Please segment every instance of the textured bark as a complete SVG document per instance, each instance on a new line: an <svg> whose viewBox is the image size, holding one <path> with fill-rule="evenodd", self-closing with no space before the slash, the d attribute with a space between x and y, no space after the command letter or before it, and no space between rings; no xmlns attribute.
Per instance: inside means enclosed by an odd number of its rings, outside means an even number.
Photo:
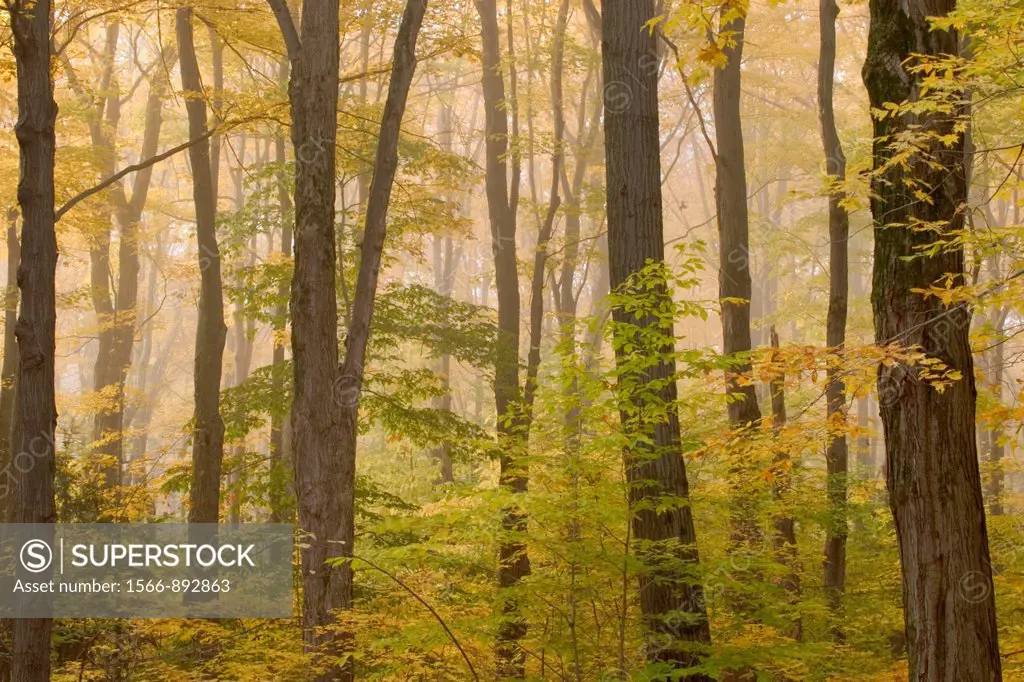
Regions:
<svg viewBox="0 0 1024 682"><path fill-rule="evenodd" d="M711 641L701 586L691 578L679 579L677 561L692 565L695 572L699 561L691 509L687 501L688 487L677 412L672 407L677 399L676 382L664 380L675 375L675 362L668 358L642 372L628 369L631 362L621 357L619 381L635 385L632 409L642 412L650 400L669 407L664 420L642 426L648 433L625 453L630 505L635 509L631 525L634 538L653 552L640 551L650 570L640 577L640 605L651 642L663 645L649 648L651 658L688 666L700 662L700 648ZM664 263L664 251L658 109L658 61L654 36L645 27L655 14L654 0L604 3L602 50L605 88L605 138L610 279L613 290L628 282L649 261ZM672 353L674 335L670 324L650 316L639 318L618 305L612 312L616 325L632 325L665 335L664 345L651 352ZM636 421L624 409L620 417L627 432ZM672 570L658 569L668 551ZM658 294L668 307L668 290L661 286ZM665 496L677 502L664 505ZM703 679L692 674L685 679Z"/></svg>
<svg viewBox="0 0 1024 682"><path fill-rule="evenodd" d="M949 308L912 290L930 287L951 274L963 278L965 266L963 249L953 246L925 257L908 258L935 241L963 229L967 194L962 135L949 147L933 143L925 150L931 159L914 159L909 168L885 165L891 154L889 137L917 124L940 135L954 134L954 117L922 114L874 119L874 167L871 207L875 222L875 238L872 300L876 341L920 347L923 352L959 372L963 377L940 393L903 364L879 367L881 410L887 453L887 485L899 542L910 679L999 681L1001 672L987 535L975 436L976 387L969 339L970 311L964 306ZM955 8L954 0L871 0L868 52L863 74L873 108L918 97L921 74L908 73L903 63L913 54L954 55L959 51L956 31L930 30L928 17L945 16ZM929 192L929 202L919 201L905 181L910 178ZM903 226L915 219L927 221L938 231L908 229Z"/></svg>
<svg viewBox="0 0 1024 682"><path fill-rule="evenodd" d="M287 44L292 70L289 88L292 112L292 137L296 159L295 204L295 265L291 294L293 368L295 377L292 419L296 493L300 528L313 537L303 552L303 627L307 648L325 654L339 654L346 640L322 628L334 622L333 610L352 607L352 570L349 560L353 553L355 465L359 396L363 380L367 345L385 235L388 204L396 170L400 127L416 64L415 46L426 6L425 0L408 0L395 44L391 80L382 119L372 183L369 192L361 259L343 363L338 363L334 209L335 132L338 91L339 59L338 4L323 0L307 0L302 9L301 38L296 31L284 1L270 0ZM352 666L331 661L317 673L317 680L352 679Z"/></svg>
<svg viewBox="0 0 1024 682"><path fill-rule="evenodd" d="M728 356L750 352L751 348L750 304L752 293L750 265L749 230L743 135L740 112L741 72L745 19L741 18L720 27L720 31L733 33L736 45L724 49L728 63L715 71L713 104L716 140L716 180L715 187L719 241L719 297L722 302L723 352ZM749 360L734 363L727 375L727 403L730 422L736 425L746 425L758 422L761 418L754 384L740 385L736 380L737 375L749 375L752 369Z"/></svg>
<svg viewBox="0 0 1024 682"><path fill-rule="evenodd" d="M55 121L58 109L54 100L50 58L52 7L50 0L37 0L29 6L9 6L17 77L18 115L15 132L19 147L20 171L17 194L22 218L21 259L16 280L21 291L20 308L15 330L19 358L14 409L11 467L8 478L0 484L9 496L8 521L15 523L49 524L56 522L54 496L56 406L54 381L56 308L55 293L57 255L54 203ZM16 682L43 682L49 679L52 619L14 619L12 679ZM48 580L46 572L37 579Z"/></svg>
<svg viewBox="0 0 1024 682"><path fill-rule="evenodd" d="M218 523L224 443L224 424L219 411L220 386L226 334L220 256L216 233L216 210L209 141L200 139L207 130L207 115L193 39L192 10L187 7L176 10L176 29L182 85L185 94L190 140L197 141L189 149L196 220L197 249L201 280L194 367L194 415L189 523Z"/></svg>
<svg viewBox="0 0 1024 682"><path fill-rule="evenodd" d="M286 42L291 66L289 89L292 119L291 135L295 156L295 194L294 269L290 292L291 336L294 379L292 413L294 479L299 527L311 537L301 553L303 582L302 621L306 649L319 655L339 654L343 642L324 628L334 622L332 611L352 606L352 572L348 562L335 561L351 554L353 537L351 525L354 489L338 446L341 436L341 415L334 391L338 373L337 307L335 261L335 144L339 66L339 25L338 4L329 0L308 0L302 5L301 43L284 0L271 3ZM317 680L351 679L351 669L329 660L317 672Z"/></svg>
<svg viewBox="0 0 1024 682"><path fill-rule="evenodd" d="M500 37L495 0L477 0L476 5L481 22L482 44L482 87L485 109L485 184L495 269L495 284L498 300L498 343L494 387L500 455L500 478L502 486L516 494L526 492L528 484L527 472L515 456L516 440L521 437L522 423L516 412L521 393L518 368L520 337L519 325L520 299L516 253L516 214L519 179L518 160L513 150L511 185L506 157L509 153L509 128L505 84L501 69ZM498 675L505 677L523 677L525 673L525 653L517 643L526 635L526 623L519 615L518 605L513 597L502 595L503 620L498 632L497 655ZM531 572L525 543L507 537L525 531L526 519L515 507L503 511L502 526L506 536L499 548L499 587L513 587Z"/></svg>
<svg viewBox="0 0 1024 682"><path fill-rule="evenodd" d="M846 513L848 458L848 442L846 434L846 398L841 366L830 366L827 373L826 397L829 432L826 454L829 516L826 528L824 579L826 594L833 617L832 633L836 640L842 641L842 597L845 587L847 528ZM820 28L820 44L818 74L818 110L827 172L831 181L839 183L845 180L846 161L836 126L833 102L836 47L836 19L840 10L834 0L820 0L819 16ZM849 289L849 217L841 202L843 197L834 187L828 198L830 258L829 262L830 282L826 330L828 347L840 353L845 343Z"/></svg>

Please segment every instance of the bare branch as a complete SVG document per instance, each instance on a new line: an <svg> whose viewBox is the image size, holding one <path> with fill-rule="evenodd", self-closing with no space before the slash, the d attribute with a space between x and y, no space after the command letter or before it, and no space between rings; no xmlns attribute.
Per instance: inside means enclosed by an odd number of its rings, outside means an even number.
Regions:
<svg viewBox="0 0 1024 682"><path fill-rule="evenodd" d="M199 137L180 144L150 158L128 166L96 185L75 195L55 212L55 221L59 221L71 208L87 198L109 187L131 173L146 169L180 152L188 149L194 145L208 139L215 134L222 132L224 127L209 129ZM233 123L237 125L256 119L244 119Z"/></svg>

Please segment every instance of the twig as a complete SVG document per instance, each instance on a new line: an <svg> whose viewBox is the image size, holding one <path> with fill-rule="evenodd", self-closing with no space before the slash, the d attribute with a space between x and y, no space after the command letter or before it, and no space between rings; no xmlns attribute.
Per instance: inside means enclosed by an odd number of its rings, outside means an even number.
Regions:
<svg viewBox="0 0 1024 682"><path fill-rule="evenodd" d="M467 654L453 633L445 622L433 607L400 579L396 576L365 558L353 555L353 558L365 563L374 569L380 572L392 580L406 591L426 608L434 617L445 631L462 656L475 680L479 682L480 679Z"/></svg>

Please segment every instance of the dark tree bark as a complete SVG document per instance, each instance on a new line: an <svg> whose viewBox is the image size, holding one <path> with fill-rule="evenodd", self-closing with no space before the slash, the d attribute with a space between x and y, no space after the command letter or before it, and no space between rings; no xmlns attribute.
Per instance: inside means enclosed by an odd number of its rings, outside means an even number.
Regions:
<svg viewBox="0 0 1024 682"><path fill-rule="evenodd" d="M629 326L664 335L665 341L650 353L669 356L648 369L637 372L617 342L621 381L633 386L631 410L624 407L620 417L628 437L638 422L629 411L643 412L645 405L654 402L669 409L663 420L639 426L648 432L625 455L634 537L649 550L641 550L641 558L648 566L640 580L640 605L651 642L665 645L650 649L650 657L687 666L700 662L700 648L711 641L701 586L691 578L679 578L677 561L692 565L695 572L699 561L692 515L688 501L688 486L676 408L677 390L675 381L664 381L675 374L675 364L671 357L675 340L671 324L647 314L640 318L618 305L612 312L619 333ZM654 16L655 0L638 0L630 2L609 2L604 5L602 46L605 102L605 130L608 238L611 285L614 291L624 285L650 261L664 264L664 252L658 107L658 59L654 36L644 27ZM661 309L670 306L668 289L662 283L657 292ZM672 571L663 569L667 552ZM686 679L703 679L693 674Z"/></svg>
<svg viewBox="0 0 1024 682"><path fill-rule="evenodd" d="M715 164L715 193L719 242L719 292L723 338L723 351L730 363L725 373L728 420L734 429L746 428L758 423L762 419L755 383L749 380L752 370L749 354L752 348L751 320L752 282L752 254L749 243L748 191L745 170L745 152L741 114L741 69L745 30L745 16L726 22L726 12L732 5L721 5L720 34L731 34L734 44L723 47L726 64L713 72L713 112L715 125L716 149L713 153ZM756 552L764 539L756 519L759 490L752 490L751 481L756 481L756 474L741 462L732 467L730 481L734 489L731 502L731 525L730 552ZM747 596L736 591L726 595L734 612L746 621L753 621L755 606ZM760 581L763 576L755 569L736 570L736 578L749 582ZM754 670L745 669L733 672L741 677L754 675Z"/></svg>
<svg viewBox="0 0 1024 682"><path fill-rule="evenodd" d="M516 495L525 492L528 486L527 472L515 456L516 442L522 435L522 420L517 414L517 404L520 400L519 361L520 330L520 299L516 252L517 205L519 174L517 170L518 162L514 157L511 186L506 158L509 152L509 130L505 83L501 68L501 52L496 0L476 0L476 6L481 20L483 73L482 86L485 109L485 183L495 268L495 283L498 300L498 344L494 387L500 455L500 478L502 486ZM531 572L525 544L514 537L525 531L526 520L521 511L513 507L503 512L502 526L506 536L499 548L499 587L513 587ZM506 677L523 677L525 673L525 653L517 644L526 634L526 622L520 616L515 598L502 596L503 621L498 631L497 654L498 675Z"/></svg>
<svg viewBox="0 0 1024 682"><path fill-rule="evenodd" d="M874 169L871 204L875 237L872 299L876 342L914 346L962 375L942 392L916 377L914 368L899 363L878 368L880 402L887 454L887 486L899 541L910 679L999 681L1001 674L988 542L975 435L976 386L969 339L970 311L964 306L946 307L935 298L915 293L954 275L963 283L965 260L963 248L949 245L935 254L921 255L920 250L963 229L967 195L962 133L955 133L956 118L948 115L901 115L874 119ZM913 55L957 55L959 38L954 30L931 30L928 18L947 16L955 7L954 0L871 0L868 51L863 73L872 108L917 98L923 75L906 70L905 63ZM908 167L889 165L892 138L912 126L957 138L950 146L930 141ZM929 193L928 202L916 198L910 180ZM916 231L905 226L923 220L933 229Z"/></svg>
<svg viewBox="0 0 1024 682"><path fill-rule="evenodd" d="M10 14L17 79L18 115L15 132L19 147L20 173L17 193L22 219L21 259L16 278L20 289L20 308L15 330L19 360L17 375L9 475L2 485L9 494L8 520L14 523L50 524L55 522L54 486L56 409L55 396L56 266L58 255L54 223L55 120L57 115L51 68L51 36L52 6L50 0L37 0L31 4L6 4ZM12 679L16 682L43 682L49 679L52 619L15 619L12 626L13 646Z"/></svg>
<svg viewBox="0 0 1024 682"><path fill-rule="evenodd" d="M723 332L723 351L727 357L751 351L750 302L752 298L751 263L744 147L740 108L741 84L741 65L744 39L745 17L720 26L721 32L733 33L735 45L724 49L728 64L715 70L713 104L716 140L716 181L715 186L719 240L719 291ZM757 423L761 418L754 384L740 385L737 376L751 374L751 365L748 359L734 363L727 375L727 403L730 422L738 426Z"/></svg>
<svg viewBox="0 0 1024 682"><path fill-rule="evenodd" d="M292 341L295 388L292 412L296 490L300 527L313 536L303 554L303 623L307 648L337 654L344 643L334 634L320 629L334 621L332 610L352 607L352 562L331 559L350 559L353 554L355 465L359 399L386 229L387 210L397 166L400 128L416 65L415 47L427 0L408 0L395 43L391 79L384 109L367 208L360 265L343 363L338 367L334 210L335 133L339 64L338 4L323 0L308 0L303 7L301 40L282 0L270 2L284 34L292 66L289 90L292 109L292 138L296 156L295 233L295 267L291 295ZM352 679L352 667L332 662L317 680Z"/></svg>
<svg viewBox="0 0 1024 682"><path fill-rule="evenodd" d="M301 42L285 0L273 0L271 4L285 40L291 65L289 91L292 119L291 135L295 156L295 194L294 269L290 293L291 333L294 377L292 415L294 479L299 527L311 537L302 552L303 595L302 620L306 650L325 656L341 653L335 635L322 629L334 622L332 611L352 606L352 572L348 562L337 561L351 554L353 536L351 520L354 495L349 466L338 454L343 429L335 385L339 374L337 329L338 325L335 262L335 152L339 65L339 4L330 0L308 0L302 4ZM318 680L351 679L351 668L327 660L327 667L318 674Z"/></svg>
<svg viewBox="0 0 1024 682"><path fill-rule="evenodd" d="M839 642L844 639L842 631L842 595L845 589L847 528L846 513L848 458L848 442L846 434L846 393L841 366L835 365L828 368L826 395L829 438L826 452L829 517L826 529L824 583L829 605L833 614L833 635ZM845 179L846 161L836 126L833 101L836 48L836 19L840 10L834 0L820 0L819 20L820 40L818 75L818 110L827 171L831 182L840 183ZM849 217L841 202L844 196L833 186L829 193L830 291L826 325L827 347L840 354L845 344L849 289Z"/></svg>
<svg viewBox="0 0 1024 682"><path fill-rule="evenodd" d="M224 424L219 411L220 388L226 332L224 312L220 254L216 233L216 208L209 141L201 139L207 129L207 113L193 39L192 10L187 7L176 10L176 29L182 85L185 92L190 140L197 142L189 148L195 209L198 259L201 276L198 322L196 336L194 374L194 416L189 523L218 523L224 443Z"/></svg>

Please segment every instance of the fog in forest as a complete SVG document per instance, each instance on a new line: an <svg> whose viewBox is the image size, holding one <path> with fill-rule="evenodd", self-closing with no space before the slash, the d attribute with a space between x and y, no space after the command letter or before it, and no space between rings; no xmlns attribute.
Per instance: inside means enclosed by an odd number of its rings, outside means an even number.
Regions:
<svg viewBox="0 0 1024 682"><path fill-rule="evenodd" d="M0 16L0 180L7 289L0 394L0 505L6 523L281 523L294 525L293 619L16 619L0 622L0 680L897 680L1024 680L1024 478L1021 473L1024 233L1022 0L724 0L191 0L187 2L6 0Z"/></svg>

